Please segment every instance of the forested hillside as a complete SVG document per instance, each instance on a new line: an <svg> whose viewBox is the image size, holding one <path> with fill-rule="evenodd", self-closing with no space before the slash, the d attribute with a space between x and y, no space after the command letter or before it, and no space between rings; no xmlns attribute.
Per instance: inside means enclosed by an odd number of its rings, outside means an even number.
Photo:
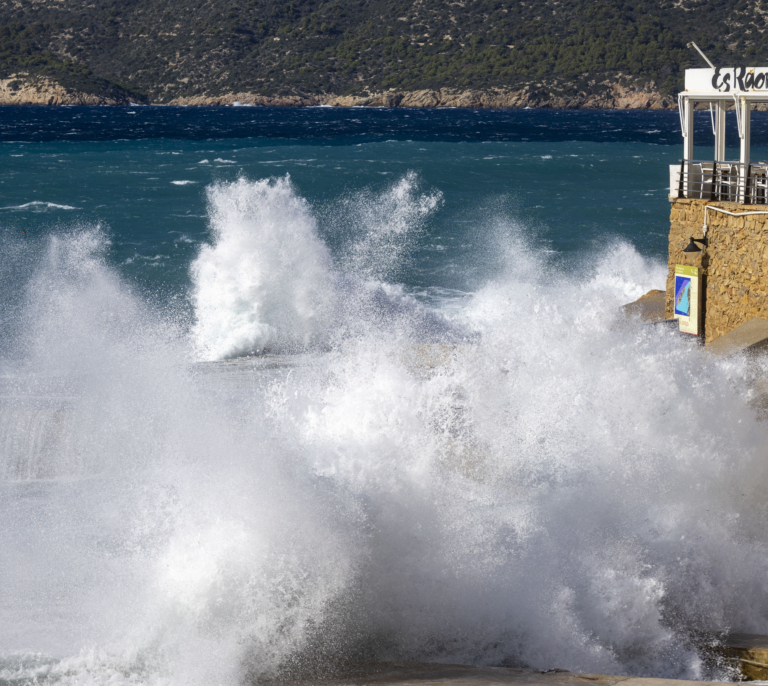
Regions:
<svg viewBox="0 0 768 686"><path fill-rule="evenodd" d="M694 39L717 64L768 64L767 0L675 0L525 0L415 0L105 0L0 0L0 79L22 74L49 76L69 89L165 103L175 97L245 92L266 95L351 94L445 88L472 89L540 87L564 93L604 88L606 78L640 86L653 82L654 89L665 94L680 88L684 67L704 64L685 44Z"/></svg>

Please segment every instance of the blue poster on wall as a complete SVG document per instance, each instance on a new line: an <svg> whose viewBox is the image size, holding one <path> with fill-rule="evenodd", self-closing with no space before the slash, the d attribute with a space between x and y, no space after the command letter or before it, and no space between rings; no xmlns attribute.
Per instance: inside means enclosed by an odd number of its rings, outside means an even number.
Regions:
<svg viewBox="0 0 768 686"><path fill-rule="evenodd" d="M691 278L687 276L675 275L675 306L674 311L675 315L690 316L691 294Z"/></svg>

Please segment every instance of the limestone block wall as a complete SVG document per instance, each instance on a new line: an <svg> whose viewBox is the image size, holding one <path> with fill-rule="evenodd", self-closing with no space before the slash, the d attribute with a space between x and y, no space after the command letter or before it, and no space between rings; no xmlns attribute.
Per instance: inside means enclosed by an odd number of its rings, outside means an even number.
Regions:
<svg viewBox="0 0 768 686"><path fill-rule="evenodd" d="M707 213L709 246L698 253L684 253L683 249L688 245L690 237L702 238L705 205L720 207L735 212L768 211L768 205L744 205L695 199L675 199L671 204L668 268L665 311L667 318L673 315L674 266L681 263L704 268L704 336L707 343L755 317L768 318L768 214L742 217L734 217L710 210Z"/></svg>

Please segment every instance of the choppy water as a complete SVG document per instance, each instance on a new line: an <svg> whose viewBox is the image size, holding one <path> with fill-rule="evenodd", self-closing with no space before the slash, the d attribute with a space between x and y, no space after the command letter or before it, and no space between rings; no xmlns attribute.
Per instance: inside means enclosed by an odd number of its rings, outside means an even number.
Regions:
<svg viewBox="0 0 768 686"><path fill-rule="evenodd" d="M702 649L727 629L768 633L765 424L756 421L745 382L754 371L742 360L715 361L666 331L622 318L619 307L666 281L667 167L679 155L676 113L445 112L143 108L4 109L1 113L0 431L0 684L233 684L278 674L327 672L370 660L396 659L704 678L729 677Z"/></svg>

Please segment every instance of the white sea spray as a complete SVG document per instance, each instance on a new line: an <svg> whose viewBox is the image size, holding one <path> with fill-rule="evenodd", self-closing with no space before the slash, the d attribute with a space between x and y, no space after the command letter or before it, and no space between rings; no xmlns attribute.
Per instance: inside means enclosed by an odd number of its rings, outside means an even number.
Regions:
<svg viewBox="0 0 768 686"><path fill-rule="evenodd" d="M1 680L21 684L233 684L287 670L290 674L388 659L559 668L607 673L710 678L728 674L702 661L702 645L726 629L768 632L764 490L768 431L750 407L747 380L758 362L715 359L669 332L620 315L620 306L663 282L667 268L615 242L570 272L532 246L523 225L496 220L493 277L446 315L420 306L383 275L369 255L418 227L438 200L406 176L381 194L360 194L355 202L389 208L394 222L362 223L345 259L334 261L319 235L313 211L286 179L213 185L208 193L212 237L193 264L195 321L192 327L147 305L106 263L107 240L97 227L55 235L35 254L9 245L8 260L32 260L22 302L12 315L14 345L6 346L0 382L0 550ZM338 221L366 217L366 207L351 207ZM234 359L269 347L281 353Z"/></svg>
<svg viewBox="0 0 768 686"><path fill-rule="evenodd" d="M217 185L208 190L213 244L203 246L199 256L192 266L196 320L194 335L201 355L207 360L261 352L266 345L286 349L303 348L311 344L326 331L335 304L331 272L331 256L324 244L317 238L315 223L307 203L295 194L288 178L252 182L242 179L233 184Z"/></svg>

